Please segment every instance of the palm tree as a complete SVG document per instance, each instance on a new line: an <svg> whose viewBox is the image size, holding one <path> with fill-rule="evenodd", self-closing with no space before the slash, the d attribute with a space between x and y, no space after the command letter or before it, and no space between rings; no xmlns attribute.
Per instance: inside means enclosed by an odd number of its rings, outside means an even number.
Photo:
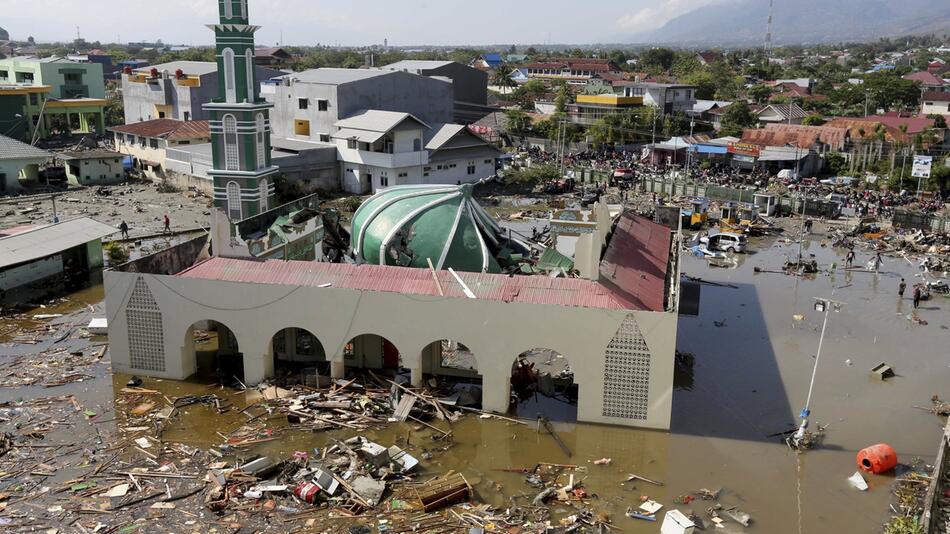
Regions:
<svg viewBox="0 0 950 534"><path fill-rule="evenodd" d="M500 64L495 70L492 80L492 84L503 89L503 93L507 94L508 92L504 89L512 89L517 87L517 83L511 77L515 70L510 65L504 64Z"/></svg>

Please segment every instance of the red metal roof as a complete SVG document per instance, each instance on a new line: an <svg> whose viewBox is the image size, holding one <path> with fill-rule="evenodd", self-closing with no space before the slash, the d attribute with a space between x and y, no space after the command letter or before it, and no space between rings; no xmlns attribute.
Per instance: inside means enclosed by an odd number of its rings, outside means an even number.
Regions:
<svg viewBox="0 0 950 534"><path fill-rule="evenodd" d="M171 140L186 140L206 138L210 138L209 120L182 121L174 119L163 118L107 128L114 132L153 138L163 138Z"/></svg>
<svg viewBox="0 0 950 534"><path fill-rule="evenodd" d="M666 307L666 287L672 240L671 231L666 227L634 214L626 210L620 218L601 264L599 284L611 290L615 297L623 303L625 309L664 311Z"/></svg>
<svg viewBox="0 0 950 534"><path fill-rule="evenodd" d="M392 292L415 295L438 296L438 290L429 270L387 266L338 264L297 261L239 259L218 257L206 260L179 274L178 277L252 283L304 286L323 286L369 291ZM460 276L480 300L608 309L627 309L627 304L605 287L589 280L562 278L554 279L542 276L513 276L459 272ZM448 271L438 271L438 276L447 297L466 298L460 285Z"/></svg>

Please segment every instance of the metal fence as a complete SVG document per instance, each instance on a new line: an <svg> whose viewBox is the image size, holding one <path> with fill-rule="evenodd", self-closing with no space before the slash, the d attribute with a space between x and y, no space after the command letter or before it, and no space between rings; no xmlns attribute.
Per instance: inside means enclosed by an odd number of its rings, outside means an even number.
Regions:
<svg viewBox="0 0 950 534"><path fill-rule="evenodd" d="M933 216L921 212L905 210L896 210L892 220L893 225L898 228L920 230L937 233L950 233L950 218Z"/></svg>

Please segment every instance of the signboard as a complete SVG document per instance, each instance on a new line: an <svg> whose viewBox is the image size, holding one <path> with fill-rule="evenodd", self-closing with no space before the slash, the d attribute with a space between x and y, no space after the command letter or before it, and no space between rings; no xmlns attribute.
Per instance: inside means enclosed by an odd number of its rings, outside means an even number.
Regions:
<svg viewBox="0 0 950 534"><path fill-rule="evenodd" d="M932 163L933 159L931 156L914 156L912 171L912 176L918 178L929 178L931 174Z"/></svg>
<svg viewBox="0 0 950 534"><path fill-rule="evenodd" d="M756 145L745 143L729 143L727 151L732 154L754 157L759 157L761 148Z"/></svg>

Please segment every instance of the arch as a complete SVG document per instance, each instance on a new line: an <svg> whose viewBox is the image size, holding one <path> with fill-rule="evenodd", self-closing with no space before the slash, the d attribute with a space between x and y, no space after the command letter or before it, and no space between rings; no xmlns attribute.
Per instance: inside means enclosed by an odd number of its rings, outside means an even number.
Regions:
<svg viewBox="0 0 950 534"><path fill-rule="evenodd" d="M237 221L243 219L241 196L241 189L239 184L235 181L231 181L226 184L227 202L227 207L228 215L231 220Z"/></svg>
<svg viewBox="0 0 950 534"><path fill-rule="evenodd" d="M388 339L381 335L369 333L352 337L342 348L343 362L346 368L353 369L389 370L398 373L402 367L402 355L398 348Z"/></svg>
<svg viewBox="0 0 950 534"><path fill-rule="evenodd" d="M266 122L263 113L258 113L256 117L256 158L257 168L262 170L266 165Z"/></svg>
<svg viewBox="0 0 950 534"><path fill-rule="evenodd" d="M224 137L225 170L240 170L240 163L238 142L237 121L233 114L227 114L222 118Z"/></svg>
<svg viewBox="0 0 950 534"><path fill-rule="evenodd" d="M235 378L242 381L244 377L244 365L243 356L234 331L223 322L211 318L194 322L186 329L183 344L186 355L194 360L198 376L213 377L223 384L227 385L236 384Z"/></svg>
<svg viewBox="0 0 950 534"><path fill-rule="evenodd" d="M226 101L230 103L236 103L235 63L235 52L230 48L225 48L222 52L222 56L224 72Z"/></svg>
<svg viewBox="0 0 950 534"><path fill-rule="evenodd" d="M246 102L255 102L256 98L255 85L255 74L254 67L255 69L254 54L250 48L245 51L245 58L246 80L247 89Z"/></svg>
<svg viewBox="0 0 950 534"><path fill-rule="evenodd" d="M482 406L482 380L476 355L467 345L456 340L448 339L441 339L428 344L422 349L420 359L422 375L427 375L436 377L441 386L448 390L452 396L458 394L458 404L465 406Z"/></svg>
<svg viewBox="0 0 950 534"><path fill-rule="evenodd" d="M574 378L574 371L569 360L558 351L544 347L536 347L520 353L514 360L511 370L511 401L510 412L527 417L545 416L548 420L563 421L577 421L578 386Z"/></svg>
<svg viewBox="0 0 950 534"><path fill-rule="evenodd" d="M269 208L269 186L267 178L262 178L259 183L259 212L266 212Z"/></svg>
<svg viewBox="0 0 950 534"><path fill-rule="evenodd" d="M319 338L311 331L302 327L288 327L280 330L273 335L270 342L274 360L274 368L278 377L283 377L286 384L299 379L309 386L308 380L316 380L316 374L321 374L325 376L329 373L329 362L325 348ZM313 367L317 367L317 373L301 373L298 372Z"/></svg>
<svg viewBox="0 0 950 534"><path fill-rule="evenodd" d="M224 15L225 19L229 19L233 18L233 0L224 0Z"/></svg>
<svg viewBox="0 0 950 534"><path fill-rule="evenodd" d="M240 9L239 13L241 18L245 18L245 20L248 16L247 5L247 0L240 0L240 4L239 5Z"/></svg>

